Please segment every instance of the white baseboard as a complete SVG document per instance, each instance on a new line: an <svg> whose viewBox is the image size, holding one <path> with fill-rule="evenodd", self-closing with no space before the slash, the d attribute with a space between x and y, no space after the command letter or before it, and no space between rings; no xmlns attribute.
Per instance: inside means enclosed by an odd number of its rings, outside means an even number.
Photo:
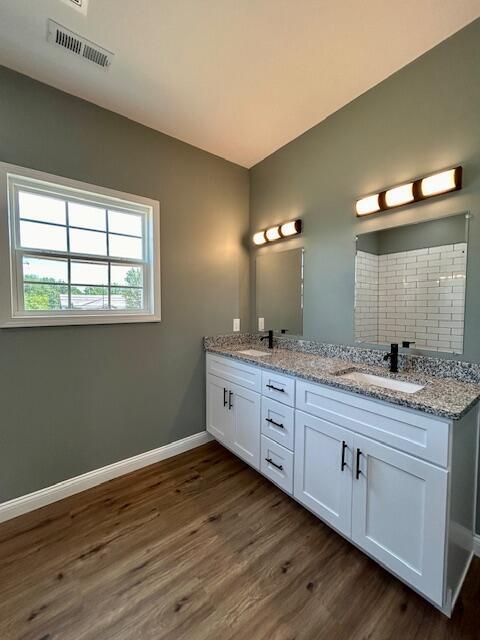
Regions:
<svg viewBox="0 0 480 640"><path fill-rule="evenodd" d="M476 534L475 536L474 534L473 552L475 556L479 556L480 558L480 534Z"/></svg>
<svg viewBox="0 0 480 640"><path fill-rule="evenodd" d="M193 435L166 445L117 462L58 483L40 490L0 504L0 523L57 501L123 475L200 446L212 440L212 436L205 431Z"/></svg>

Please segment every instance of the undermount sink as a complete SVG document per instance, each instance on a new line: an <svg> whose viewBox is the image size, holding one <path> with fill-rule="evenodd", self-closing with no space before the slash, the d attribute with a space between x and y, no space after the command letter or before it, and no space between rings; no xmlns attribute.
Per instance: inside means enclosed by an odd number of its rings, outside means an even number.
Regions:
<svg viewBox="0 0 480 640"><path fill-rule="evenodd" d="M390 378L386 378L379 376L358 371L354 371L342 374L341 377L347 379L357 382L364 383L385 388L403 392L409 394L413 394L423 389L425 385L420 385L403 381Z"/></svg>
<svg viewBox="0 0 480 640"><path fill-rule="evenodd" d="M271 355L271 353L259 350L253 349L248 349L244 350L241 350L237 352L240 354L256 357L269 356Z"/></svg>

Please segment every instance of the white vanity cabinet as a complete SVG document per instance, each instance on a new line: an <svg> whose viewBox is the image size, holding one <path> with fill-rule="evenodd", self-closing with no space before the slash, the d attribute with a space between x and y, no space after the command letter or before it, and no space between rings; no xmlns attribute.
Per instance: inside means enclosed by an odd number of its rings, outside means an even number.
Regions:
<svg viewBox="0 0 480 640"><path fill-rule="evenodd" d="M297 410L296 415L294 490L294 497L306 506L314 513L330 524L347 537L351 536L351 519L353 443L354 437L351 432L332 423Z"/></svg>
<svg viewBox="0 0 480 640"><path fill-rule="evenodd" d="M295 470L295 498L385 566L440 605L443 597L442 593L445 537L445 518L447 503L447 471L319 418L297 411L296 415Z"/></svg>
<svg viewBox="0 0 480 640"><path fill-rule="evenodd" d="M255 387L255 372L250 372L248 367L233 368L229 363L219 363L217 359L213 358L208 361L207 372L207 429L215 438L256 469L260 467L260 413L261 407L260 394L251 387L260 389L260 376ZM218 367L223 364L220 371L224 377L219 377L209 372L211 370L218 371ZM239 380L239 384L232 382L232 379Z"/></svg>
<svg viewBox="0 0 480 640"><path fill-rule="evenodd" d="M233 415L228 405L229 393L228 384L222 379L207 373L207 431L223 444L228 445L233 442Z"/></svg>
<svg viewBox="0 0 480 640"><path fill-rule="evenodd" d="M360 547L441 607L443 601L443 579L446 527L448 471L435 466L357 434L354 438L354 461L352 477L353 492L352 501L352 540Z"/></svg>
<svg viewBox="0 0 480 640"><path fill-rule="evenodd" d="M209 353L207 357L207 431L354 544L421 594L445 613L450 615L473 555L478 436L478 407L473 407L461 420L453 421L272 371L265 366L252 365Z"/></svg>

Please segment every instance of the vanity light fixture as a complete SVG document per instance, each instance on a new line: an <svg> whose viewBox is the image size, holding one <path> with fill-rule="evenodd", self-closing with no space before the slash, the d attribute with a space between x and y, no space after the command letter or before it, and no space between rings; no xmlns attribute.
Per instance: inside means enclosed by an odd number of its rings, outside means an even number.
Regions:
<svg viewBox="0 0 480 640"><path fill-rule="evenodd" d="M435 196L458 190L462 188L462 167L458 166L402 185L368 196L357 201L355 206L357 218L359 217L385 211L392 208L420 201Z"/></svg>
<svg viewBox="0 0 480 640"><path fill-rule="evenodd" d="M265 230L260 231L253 234L253 241L255 245L262 245L268 242L272 242L294 236L300 234L302 230L302 220L300 219L299 219L273 226Z"/></svg>

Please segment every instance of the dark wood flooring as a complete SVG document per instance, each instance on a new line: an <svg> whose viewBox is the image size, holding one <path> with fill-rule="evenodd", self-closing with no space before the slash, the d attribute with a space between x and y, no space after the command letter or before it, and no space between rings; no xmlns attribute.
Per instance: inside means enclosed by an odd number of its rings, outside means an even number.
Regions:
<svg viewBox="0 0 480 640"><path fill-rule="evenodd" d="M371 640L480 639L480 558L474 560L452 619L448 619L259 475L215 443L194 450L0 525L0 640Z"/></svg>

